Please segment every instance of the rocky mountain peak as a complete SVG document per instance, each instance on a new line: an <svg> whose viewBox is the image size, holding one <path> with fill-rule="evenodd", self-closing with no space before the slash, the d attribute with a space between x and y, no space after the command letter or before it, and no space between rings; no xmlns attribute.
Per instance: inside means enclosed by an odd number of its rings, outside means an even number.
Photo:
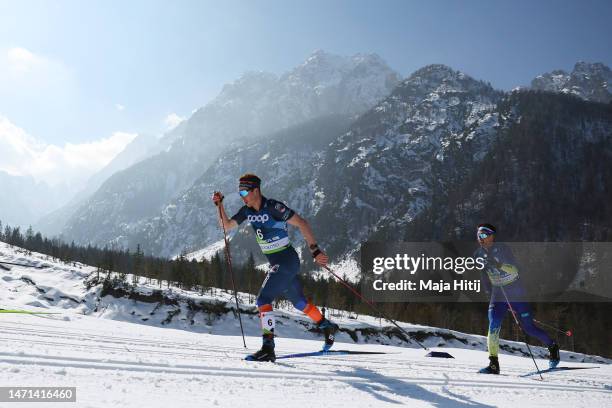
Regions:
<svg viewBox="0 0 612 408"><path fill-rule="evenodd" d="M532 80L531 87L536 90L572 94L586 100L597 102L609 103L612 99L612 72L609 67L602 63L592 63L580 61L575 64L572 72L568 73L562 70L556 70L538 76Z"/></svg>

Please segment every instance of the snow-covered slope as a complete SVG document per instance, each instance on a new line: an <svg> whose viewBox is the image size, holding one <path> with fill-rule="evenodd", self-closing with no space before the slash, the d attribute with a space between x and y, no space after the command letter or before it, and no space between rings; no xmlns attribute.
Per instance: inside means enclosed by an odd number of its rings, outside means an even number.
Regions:
<svg viewBox="0 0 612 408"><path fill-rule="evenodd" d="M610 404L612 369L607 359L562 352L563 365L590 369L544 374L545 381L537 381L532 360L524 355L521 343L505 342L501 358L503 376L486 376L475 372L486 360L483 337L402 323L412 333L431 334L423 339L430 347L442 342L455 359L432 359L413 344L402 341L387 328L381 330L377 321L368 317L350 318L332 315L342 328L335 348L387 353L375 355L332 356L279 360L275 363L250 363L243 360L244 354L259 347L257 322L246 295L242 296L248 351L243 348L237 320L233 317L230 294L218 292L213 296L170 290L155 292L156 287L141 284L131 299L101 296L101 286L85 287L84 282L92 278L93 268L77 264L66 265L41 255L0 244L2 259L31 265L0 271L0 301L3 308L14 308L61 313L53 315L0 314L0 374L3 386L76 386L78 407L148 406L153 407L249 406L262 407L281 403L287 407L324 406L341 404L353 407L394 406L402 405L419 407L490 406L527 407L558 406L606 406ZM277 355L317 350L322 340L308 323L293 312L282 311L278 320ZM536 349L538 366L546 366L541 349ZM209 310L197 310L205 305Z"/></svg>
<svg viewBox="0 0 612 408"><path fill-rule="evenodd" d="M148 283L142 279L135 288L112 279L104 285L104 274L98 275L95 268L77 263L64 264L44 255L33 253L0 242L1 260L29 265L29 267L11 266L10 270L0 269L0 308L57 311L65 312L69 320L71 315L79 314L152 326L186 330L198 333L221 334L239 334L238 322L234 314L236 310L232 293L213 288L201 293L170 287L160 288L155 280ZM330 317L340 325L341 330L337 337L338 341L354 344L383 344L419 348L417 344L404 338L393 326L370 316L357 316L341 311L330 311ZM403 323L405 329L429 347L448 347L486 350L486 338L445 329L419 325ZM277 334L281 337L308 339L320 338L320 334L309 319L284 301L275 305L280 315ZM260 332L259 321L253 295L240 292L239 296L246 333L256 337ZM502 349L513 354L528 355L524 344L502 340ZM565 359L587 362L608 362L604 358L564 352ZM535 347L536 354L543 357L547 355L546 349ZM126 281L131 282L131 276L127 275ZM119 274L112 274L111 278L117 278Z"/></svg>

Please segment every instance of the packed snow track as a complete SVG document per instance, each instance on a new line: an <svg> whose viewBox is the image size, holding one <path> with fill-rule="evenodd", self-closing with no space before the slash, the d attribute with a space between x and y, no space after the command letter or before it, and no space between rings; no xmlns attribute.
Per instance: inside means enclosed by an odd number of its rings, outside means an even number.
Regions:
<svg viewBox="0 0 612 408"><path fill-rule="evenodd" d="M38 316L32 315L4 314L0 316L0 370L1 386L72 386L77 388L77 403L50 403L44 406L112 407L116 406L179 407L267 407L271 405L287 407L323 407L328 406L363 407L405 406L416 407L575 407L612 407L612 366L605 364L562 362L562 366L597 368L544 374L544 382L534 372L533 362L529 358L501 355L502 375L494 376L475 373L487 361L486 352L471 350L446 348L456 359L427 359L423 350L386 346L337 343L335 349L382 351L384 355L321 356L279 360L275 363L244 362L243 356L259 347L260 338L247 337L248 351L242 347L242 339L236 336L201 334L180 330L161 328L74 314ZM277 355L319 350L320 341L277 338ZM538 366L546 368L546 360L537 359Z"/></svg>

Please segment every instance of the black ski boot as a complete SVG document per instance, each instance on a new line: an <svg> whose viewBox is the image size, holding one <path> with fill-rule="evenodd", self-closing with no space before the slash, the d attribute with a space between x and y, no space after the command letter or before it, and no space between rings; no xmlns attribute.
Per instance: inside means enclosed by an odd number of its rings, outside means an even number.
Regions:
<svg viewBox="0 0 612 408"><path fill-rule="evenodd" d="M274 339L274 334L267 334L263 336L263 343L261 349L256 352L256 353L249 355L244 359L248 361L273 362L277 359L276 358L274 348L275 348Z"/></svg>
<svg viewBox="0 0 612 408"><path fill-rule="evenodd" d="M326 352L330 350L334 343L335 339L335 333L339 330L339 326L325 318L322 319L316 326L323 331L325 342L322 351Z"/></svg>
<svg viewBox="0 0 612 408"><path fill-rule="evenodd" d="M559 348L558 344L554 343L548 347L549 353L549 368L551 369L556 368L560 361L560 357Z"/></svg>
<svg viewBox="0 0 612 408"><path fill-rule="evenodd" d="M498 359L498 357L496 357L490 356L489 359L490 361L488 366L483 368L479 371L479 373L492 374L498 374L500 373L500 369Z"/></svg>

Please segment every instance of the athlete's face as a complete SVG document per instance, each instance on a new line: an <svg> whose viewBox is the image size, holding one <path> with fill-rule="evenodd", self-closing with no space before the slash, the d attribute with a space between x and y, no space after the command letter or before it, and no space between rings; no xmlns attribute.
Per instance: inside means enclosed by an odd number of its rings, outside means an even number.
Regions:
<svg viewBox="0 0 612 408"><path fill-rule="evenodd" d="M477 232L477 239L480 246L486 249L490 248L493 245L495 238L494 234L487 235L480 232Z"/></svg>
<svg viewBox="0 0 612 408"><path fill-rule="evenodd" d="M257 188L249 190L244 189L240 191L248 191L248 194L244 195L244 193L240 194L243 201L245 205L251 208L254 208L261 200L260 190Z"/></svg>

